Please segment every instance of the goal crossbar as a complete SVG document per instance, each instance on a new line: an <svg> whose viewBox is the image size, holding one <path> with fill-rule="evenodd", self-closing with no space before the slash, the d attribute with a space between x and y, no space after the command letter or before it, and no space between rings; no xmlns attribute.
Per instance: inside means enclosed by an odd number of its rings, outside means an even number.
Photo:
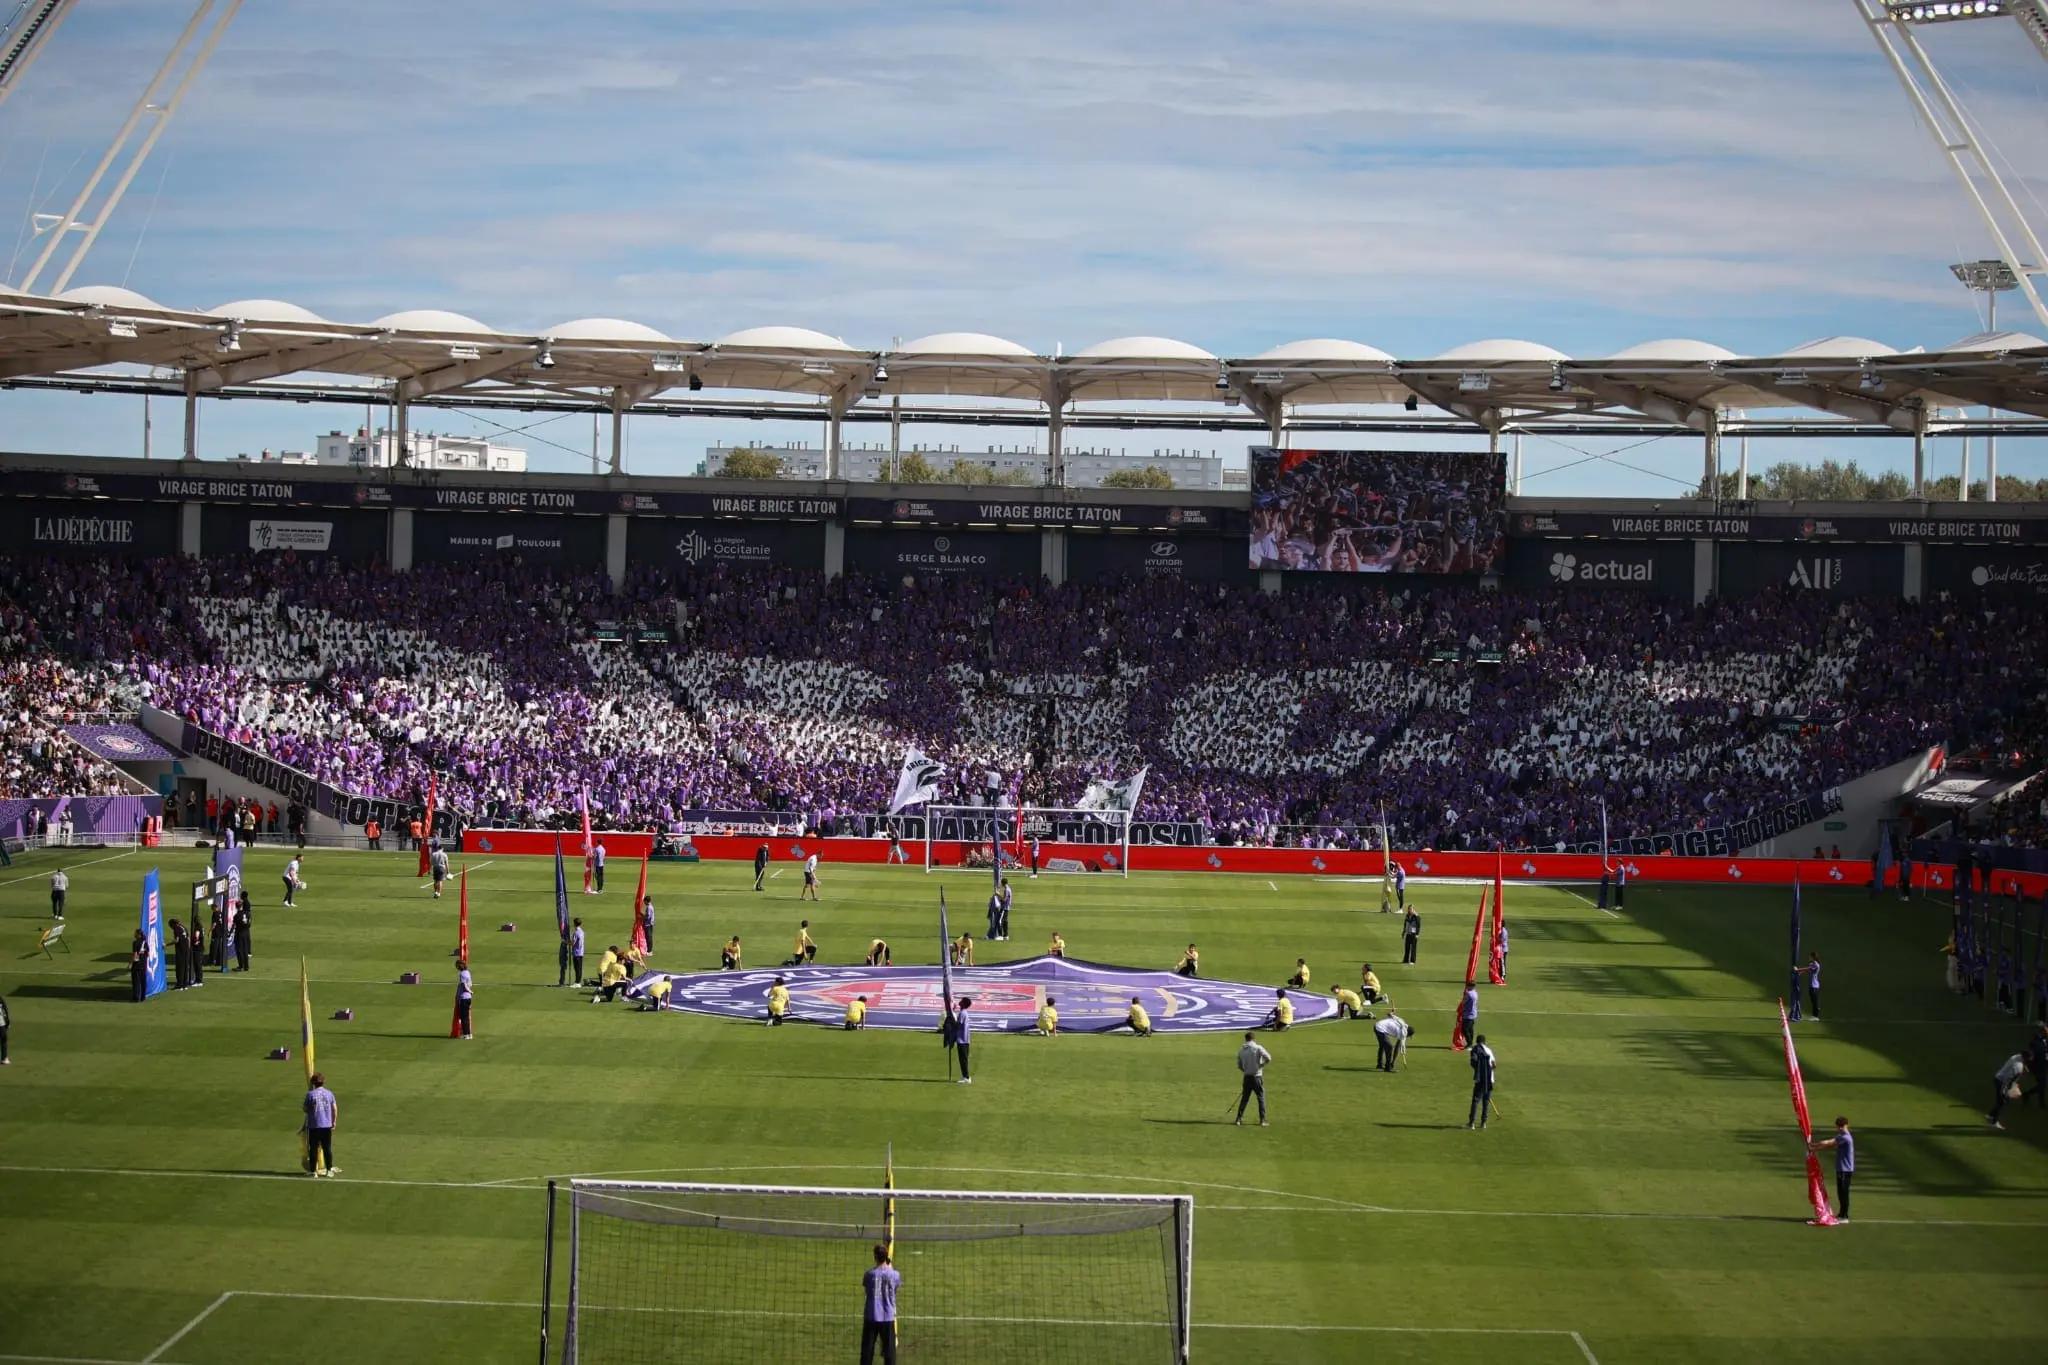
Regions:
<svg viewBox="0 0 2048 1365"><path fill-rule="evenodd" d="M814 1358L859 1325L858 1297L867 1243L901 1249L903 1343L918 1342L918 1359L972 1356L986 1365L1119 1359L1186 1362L1189 1341L1193 1198L1172 1194L945 1190L880 1187L578 1179L567 1182L567 1305L559 1359L565 1364L752 1358ZM551 1182L543 1303L542 1360L548 1359L547 1307L555 1283L556 1202Z"/></svg>
<svg viewBox="0 0 2048 1365"><path fill-rule="evenodd" d="M1002 869L1030 869L1032 841L1039 842L1041 855L1035 870L1044 873L1113 872L1128 877L1130 868L1132 813L1126 810L1049 806L1002 806L934 805L926 807L924 849L925 872L963 870L990 871L999 855Z"/></svg>

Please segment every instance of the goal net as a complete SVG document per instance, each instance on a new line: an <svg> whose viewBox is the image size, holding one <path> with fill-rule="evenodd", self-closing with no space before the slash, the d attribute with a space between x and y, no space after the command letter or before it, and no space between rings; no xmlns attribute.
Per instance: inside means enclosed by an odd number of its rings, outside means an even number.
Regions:
<svg viewBox="0 0 2048 1365"><path fill-rule="evenodd" d="M925 871L977 870L989 875L998 864L1004 873L1108 873L1128 876L1130 855L1130 813L1126 811L1054 807L930 806L926 813Z"/></svg>
<svg viewBox="0 0 2048 1365"><path fill-rule="evenodd" d="M1184 1196L1031 1194L595 1181L577 1180L568 1187L566 1315L560 1336L562 1365L654 1365L658 1362L791 1362L855 1358L864 1324L863 1274L874 1265L873 1246L890 1243L902 1282L897 1302L899 1350L904 1361L970 1361L978 1365L1100 1365L1109 1361L1178 1365L1187 1358L1193 1200ZM552 1290L559 1220L551 1187L548 1282Z"/></svg>

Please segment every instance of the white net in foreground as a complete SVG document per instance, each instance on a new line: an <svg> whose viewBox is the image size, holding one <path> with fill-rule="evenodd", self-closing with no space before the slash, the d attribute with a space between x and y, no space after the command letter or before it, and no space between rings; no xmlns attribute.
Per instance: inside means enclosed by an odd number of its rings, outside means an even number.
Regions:
<svg viewBox="0 0 2048 1365"><path fill-rule="evenodd" d="M1193 1207L1187 1196L1031 1194L594 1181L574 1181L567 1201L569 1277L561 1359L566 1365L653 1365L657 1362L790 1362L857 1358L864 1314L863 1275L874 1263L873 1246L891 1243L902 1282L898 1305L899 1358L905 1361L969 1361L975 1365L1176 1364L1186 1360Z"/></svg>

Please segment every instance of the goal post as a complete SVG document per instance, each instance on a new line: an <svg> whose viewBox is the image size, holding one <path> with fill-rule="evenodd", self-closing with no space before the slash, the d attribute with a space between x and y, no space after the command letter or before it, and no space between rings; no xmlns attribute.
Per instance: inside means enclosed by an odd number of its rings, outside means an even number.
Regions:
<svg viewBox="0 0 2048 1365"><path fill-rule="evenodd" d="M560 1201L550 1196L544 1277L552 1287L564 1239L568 1261L560 1365L651 1365L655 1362L797 1361L851 1358L860 1341L864 1309L863 1276L874 1264L873 1247L891 1243L901 1283L897 1301L898 1346L905 1361L973 1361L980 1365L1100 1365L1106 1361L1185 1365L1189 1343L1193 1201L1189 1196L1001 1192L573 1180ZM541 1342L543 1361L551 1355L545 1320Z"/></svg>
<svg viewBox="0 0 2048 1365"><path fill-rule="evenodd" d="M1031 842L1037 838L1042 851L1037 871L1054 874L1104 873L1130 875L1130 811L1038 806L1004 807L942 805L926 808L924 850L926 872L972 870L988 874L999 859L1004 870L1029 870Z"/></svg>

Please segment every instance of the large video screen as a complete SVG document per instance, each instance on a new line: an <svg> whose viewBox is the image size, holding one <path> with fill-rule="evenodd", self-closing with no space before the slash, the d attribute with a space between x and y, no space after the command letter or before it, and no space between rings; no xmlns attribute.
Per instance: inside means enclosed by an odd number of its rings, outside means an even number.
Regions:
<svg viewBox="0 0 2048 1365"><path fill-rule="evenodd" d="M1506 547L1505 464L1501 454L1459 452L1279 450L1267 447L1251 451L1252 497L1249 565L1253 570L1346 573L1480 574L1501 564Z"/></svg>

